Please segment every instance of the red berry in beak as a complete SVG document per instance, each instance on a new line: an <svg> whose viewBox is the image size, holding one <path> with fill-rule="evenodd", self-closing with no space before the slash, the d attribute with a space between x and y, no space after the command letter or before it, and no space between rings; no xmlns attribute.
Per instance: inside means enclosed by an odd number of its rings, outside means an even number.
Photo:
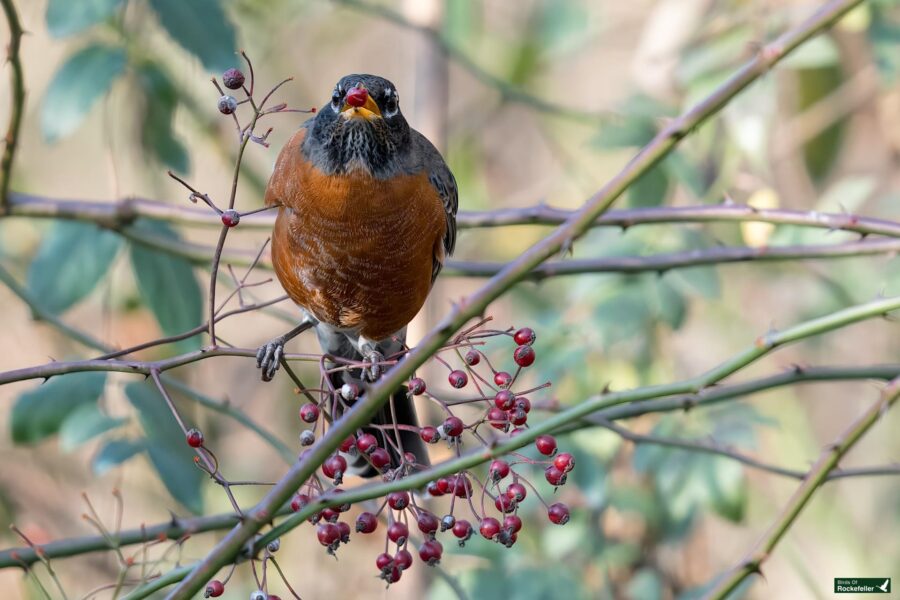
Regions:
<svg viewBox="0 0 900 600"><path fill-rule="evenodd" d="M365 104L368 97L368 93L366 89L362 87L356 87L347 92L346 97L346 103L351 106L356 107L361 107Z"/></svg>

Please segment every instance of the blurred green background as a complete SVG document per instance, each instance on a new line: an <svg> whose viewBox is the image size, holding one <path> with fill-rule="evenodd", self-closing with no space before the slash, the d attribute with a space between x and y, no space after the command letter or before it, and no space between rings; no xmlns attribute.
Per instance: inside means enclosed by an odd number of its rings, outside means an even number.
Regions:
<svg viewBox="0 0 900 600"><path fill-rule="evenodd" d="M136 196L185 205L185 193L164 174L172 168L221 202L229 189L235 144L233 123L216 112L217 95L208 78L238 63L235 50L246 49L262 87L293 76L277 97L296 109L324 105L342 74L377 73L397 83L406 119L441 148L459 183L461 211L546 204L575 209L665 123L725 79L765 41L810 13L818 2L757 0L520 0L305 1L301 0L24 0L17 3L26 33L22 50L28 96L12 189L55 198L107 200ZM523 506L528 522L513 550L475 539L459 552L448 539L442 567L473 598L695 598L716 574L737 563L794 491L797 481L747 469L728 459L624 442L608 431L584 430L560 441L578 457L574 482L557 493L574 508L572 523L552 527L533 498ZM900 218L900 12L897 1L870 1L753 85L636 184L616 207L713 204L727 200L755 205ZM599 391L673 381L697 374L747 346L759 334L900 290L900 264L890 256L822 261L741 264L629 276L587 275L520 284L490 310L499 326L534 326L539 358L529 377L554 383L542 398L570 406ZM37 542L93 532L81 519L85 490L103 515L112 515L112 487L125 497L124 527L164 521L170 513L229 511L223 493L195 472L178 469L180 441L141 383L127 376L88 374L47 383L4 385L0 523L14 523ZM124 347L200 324L209 270L88 224L13 218L0 221L0 262L43 308L110 345ZM885 476L828 483L748 590L747 598L825 598L835 576L899 576L900 483ZM877 386L861 382L785 388L694 412L640 417L624 424L637 432L722 442L781 466L804 470L853 417L877 397ZM853 234L770 225L725 223L594 230L574 246L575 257L640 255L730 245L817 244L856 239ZM357 538L333 560L306 527L283 539L280 561L302 597L387 597L373 567L381 541ZM298 425L289 381L261 385L250 360L215 359L178 371L175 376L212 397L238 405L295 451ZM875 320L784 349L754 365L742 378L802 365L860 365L897 361L896 324ZM245 428L179 395L183 415L201 426L231 479L276 480L286 468L276 452ZM44 323L32 321L29 307L0 286L5 325L0 332L2 370L94 354ZM462 231L457 259L510 261L549 230L538 225ZM270 150L251 144L237 200L240 209L258 207L275 155L305 115L271 116ZM71 598L116 578L113 557L101 554L53 562ZM251 348L284 331L292 314L286 305L281 316L255 313L222 323L223 339ZM866 466L896 463L900 452L893 413L841 464ZM480 281L444 276L411 329L412 342ZM453 598L452 589L418 562L387 594L393 598ZM176 240L213 244L217 230L142 223L137 226ZM18 570L2 570L3 598L42 597ZM228 248L258 249L266 235L236 229ZM256 587L245 564L225 596L241 598ZM140 354L149 360L200 347L195 338ZM219 534L205 534L188 543L183 559L201 557ZM251 291L260 300L282 293L274 281ZM238 497L249 506L263 492L242 488ZM295 351L317 351L314 338L294 342ZM3 547L20 544L4 526L0 531ZM0 111L4 123L10 106L5 82ZM441 370L424 371L439 383Z"/></svg>

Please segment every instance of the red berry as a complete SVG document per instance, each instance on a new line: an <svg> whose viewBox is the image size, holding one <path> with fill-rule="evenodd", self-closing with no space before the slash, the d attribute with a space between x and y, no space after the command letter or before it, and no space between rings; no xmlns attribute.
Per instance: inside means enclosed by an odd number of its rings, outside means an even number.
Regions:
<svg viewBox="0 0 900 600"><path fill-rule="evenodd" d="M545 470L545 478L551 485L558 486L564 485L566 481L566 474L553 465L549 465Z"/></svg>
<svg viewBox="0 0 900 600"><path fill-rule="evenodd" d="M387 466L391 463L391 459L390 455L386 449L379 447L373 450L370 454L369 457L372 464L375 468L380 470Z"/></svg>
<svg viewBox="0 0 900 600"><path fill-rule="evenodd" d="M432 566L439 562L443 551L442 545L436 539L430 539L425 541L419 549L419 555L422 561Z"/></svg>
<svg viewBox="0 0 900 600"><path fill-rule="evenodd" d="M374 532L376 530L378 522L377 518L373 513L367 512L363 512L357 517L356 524L356 532L367 534Z"/></svg>
<svg viewBox="0 0 900 600"><path fill-rule="evenodd" d="M392 566L389 570L383 573L382 578L390 584L395 583L400 580L402 574L402 570L397 566Z"/></svg>
<svg viewBox="0 0 900 600"><path fill-rule="evenodd" d="M555 457L553 463L555 467L564 472L569 472L574 468L575 464L575 460L573 456L569 453L560 453Z"/></svg>
<svg viewBox="0 0 900 600"><path fill-rule="evenodd" d="M429 443L437 443L440 439L440 435L438 431L435 427L429 426L425 426L420 431L420 437L424 442Z"/></svg>
<svg viewBox="0 0 900 600"><path fill-rule="evenodd" d="M204 437L202 433L199 429L193 428L188 431L186 437L187 444L191 447L198 448L202 446L204 442Z"/></svg>
<svg viewBox="0 0 900 600"><path fill-rule="evenodd" d="M508 487L506 491L506 495L517 502L522 502L525 498L527 494L527 490L523 484L517 482L512 484Z"/></svg>
<svg viewBox="0 0 900 600"><path fill-rule="evenodd" d="M354 436L350 435L343 441L339 447L339 450L346 453L351 452L355 449L356 444L356 440Z"/></svg>
<svg viewBox="0 0 900 600"><path fill-rule="evenodd" d="M323 546L330 546L340 539L340 529L335 523L326 522L318 526L317 533L317 538Z"/></svg>
<svg viewBox="0 0 900 600"><path fill-rule="evenodd" d="M337 524L340 532L340 539L342 543L349 543L350 539L351 529L348 523L340 520Z"/></svg>
<svg viewBox="0 0 900 600"><path fill-rule="evenodd" d="M536 338L535 332L531 328L525 327L515 332L514 337L515 342L519 345L532 345Z"/></svg>
<svg viewBox="0 0 900 600"><path fill-rule="evenodd" d="M536 357L535 353L532 347L527 345L520 345L514 352L514 362L521 367L527 367L533 364Z"/></svg>
<svg viewBox="0 0 900 600"><path fill-rule="evenodd" d="M405 463L409 464L414 465L418 464L417 459L417 457L411 452L406 451L403 456Z"/></svg>
<svg viewBox="0 0 900 600"><path fill-rule="evenodd" d="M461 519L455 522L452 529L454 536L464 541L470 538L473 532L473 528L467 520Z"/></svg>
<svg viewBox="0 0 900 600"><path fill-rule="evenodd" d="M492 517L487 517L481 520L480 531L481 535L487 539L491 540L499 533L501 528L498 520Z"/></svg>
<svg viewBox="0 0 900 600"><path fill-rule="evenodd" d="M245 82L245 78L242 72L235 68L230 68L224 72L222 76L223 82L226 88L234 90L241 88Z"/></svg>
<svg viewBox="0 0 900 600"><path fill-rule="evenodd" d="M325 521L335 523L338 519L340 515L340 511L332 507L326 507L321 512L321 516Z"/></svg>
<svg viewBox="0 0 900 600"><path fill-rule="evenodd" d="M389 493L387 497L387 502L390 507L396 510L404 510L409 504L410 499L408 492L403 491Z"/></svg>
<svg viewBox="0 0 900 600"><path fill-rule="evenodd" d="M462 434L464 427L464 422L459 418L454 416L450 416L443 422L443 426L445 434L450 437L457 437Z"/></svg>
<svg viewBox="0 0 900 600"><path fill-rule="evenodd" d="M450 493L453 488L453 481L455 481L454 477L452 482L449 478L441 478L436 481L436 485L443 495L444 494Z"/></svg>
<svg viewBox="0 0 900 600"><path fill-rule="evenodd" d="M394 558L386 553L380 553L376 558L376 565L379 570L383 572L392 568L394 564Z"/></svg>
<svg viewBox="0 0 900 600"><path fill-rule="evenodd" d="M508 429L509 417L506 412L496 407L492 407L488 412L487 419L492 427L499 430L504 430Z"/></svg>
<svg viewBox="0 0 900 600"><path fill-rule="evenodd" d="M523 425L527 422L528 416L524 410L514 409L508 412L510 422L515 426L519 426Z"/></svg>
<svg viewBox="0 0 900 600"><path fill-rule="evenodd" d="M367 455L371 453L379 446L376 438L374 435L366 433L359 436L356 442L357 449L363 454Z"/></svg>
<svg viewBox="0 0 900 600"><path fill-rule="evenodd" d="M508 475L510 471L510 468L508 463L502 460L497 459L492 462L489 468L489 473L493 481L499 481Z"/></svg>
<svg viewBox="0 0 900 600"><path fill-rule="evenodd" d="M240 221L240 215L237 210L232 209L228 209L223 211L220 218L222 222L225 226L230 228L238 225Z"/></svg>
<svg viewBox="0 0 900 600"><path fill-rule="evenodd" d="M508 387L512 381L512 377L509 373L504 371L501 371L494 374L494 381L497 386L502 387Z"/></svg>
<svg viewBox="0 0 900 600"><path fill-rule="evenodd" d="M209 582L209 583L205 591L205 597L216 597L221 596L224 592L224 585L221 581L217 580L213 580Z"/></svg>
<svg viewBox="0 0 900 600"><path fill-rule="evenodd" d="M457 389L463 388L467 385L468 381L468 377L466 373L460 370L454 370L449 373L448 380L451 386Z"/></svg>
<svg viewBox="0 0 900 600"><path fill-rule="evenodd" d="M417 525L420 531L426 534L434 534L437 530L439 526L439 521L435 515L426 511L420 511L417 516Z"/></svg>
<svg viewBox="0 0 900 600"><path fill-rule="evenodd" d="M540 453L546 456L552 456L556 451L557 447L557 443L554 437L549 435L540 435L535 440L535 445Z"/></svg>
<svg viewBox="0 0 900 600"><path fill-rule="evenodd" d="M235 98L228 95L224 95L218 100L217 107L220 113L227 115L234 113L237 108L237 102Z"/></svg>
<svg viewBox="0 0 900 600"><path fill-rule="evenodd" d="M342 456L336 454L329 457L322 465L322 470L326 477L328 477L338 482L346 471L347 465L346 459Z"/></svg>
<svg viewBox="0 0 900 600"><path fill-rule="evenodd" d="M320 414L320 411L318 405L310 403L302 405L299 412L301 420L307 423L313 423L317 421Z"/></svg>
<svg viewBox="0 0 900 600"><path fill-rule="evenodd" d="M409 536L409 531L407 525L398 521L396 521L389 526L387 535L390 540L398 545L403 545L403 544Z"/></svg>
<svg viewBox="0 0 900 600"><path fill-rule="evenodd" d="M291 503L291 507L292 511L296 512L310 503L310 497L306 494L298 494L293 497Z"/></svg>
<svg viewBox="0 0 900 600"><path fill-rule="evenodd" d="M347 104L353 107L361 107L365 105L367 100L368 94L367 90L363 87L359 86L353 88L346 93L345 100Z"/></svg>
<svg viewBox="0 0 900 600"><path fill-rule="evenodd" d="M507 529L503 529L498 535L497 542L502 543L505 547L509 548L513 546L517 540L517 533L511 532Z"/></svg>
<svg viewBox="0 0 900 600"><path fill-rule="evenodd" d="M502 513L509 513L514 511L517 505L516 501L503 494L497 496L495 500L495 506L498 511Z"/></svg>
<svg viewBox="0 0 900 600"><path fill-rule="evenodd" d="M454 492L457 498L468 498L472 496L472 483L463 475L457 475L454 485Z"/></svg>
<svg viewBox="0 0 900 600"><path fill-rule="evenodd" d="M465 362L470 366L474 366L480 363L480 353L475 350L469 350L465 356Z"/></svg>
<svg viewBox="0 0 900 600"><path fill-rule="evenodd" d="M529 413L531 409L531 404L527 397L516 397L514 404L514 408L518 410L523 410L525 413Z"/></svg>
<svg viewBox="0 0 900 600"><path fill-rule="evenodd" d="M513 533L516 533L521 530L522 524L521 518L516 515L507 515L504 520L503 528Z"/></svg>
<svg viewBox="0 0 900 600"><path fill-rule="evenodd" d="M426 489L429 494L433 497L439 497L445 494L446 492L441 491L438 481L433 481L428 484Z"/></svg>
<svg viewBox="0 0 900 600"><path fill-rule="evenodd" d="M412 564L413 560L412 554L405 549L400 549L395 555L393 560L395 565L401 570L405 570L409 568Z"/></svg>
<svg viewBox="0 0 900 600"><path fill-rule="evenodd" d="M350 503L344 503L333 508L339 512L345 512L350 510ZM344 490L340 488L335 488L331 490L331 494L340 494L344 493Z"/></svg>
<svg viewBox="0 0 900 600"><path fill-rule="evenodd" d="M408 385L410 392L414 395L419 395L423 394L426 390L426 382L420 378L416 377L409 380Z"/></svg>
<svg viewBox="0 0 900 600"><path fill-rule="evenodd" d="M507 411L513 408L516 397L508 390L504 389L495 394L494 403L496 407L502 410Z"/></svg>
<svg viewBox="0 0 900 600"><path fill-rule="evenodd" d="M550 506L548 510L548 516L551 522L561 525L565 525L569 521L570 515L568 507L565 504L557 502Z"/></svg>

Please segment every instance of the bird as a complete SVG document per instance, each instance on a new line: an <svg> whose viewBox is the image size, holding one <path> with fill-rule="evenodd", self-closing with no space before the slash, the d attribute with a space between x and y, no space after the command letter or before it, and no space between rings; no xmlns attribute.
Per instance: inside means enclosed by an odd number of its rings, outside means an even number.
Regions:
<svg viewBox="0 0 900 600"><path fill-rule="evenodd" d="M364 368L330 374L330 382L337 391L362 381L375 381L382 375L384 358L398 355L405 349L406 327L423 305L447 257L455 250L458 189L454 176L434 144L408 124L401 110L397 87L387 79L369 74L353 74L342 77L333 88L331 99L295 132L280 152L265 192L265 205L278 207L271 243L272 262L279 282L302 313L297 327L260 347L256 358L264 380L271 380L280 364L286 342L308 328L314 328L325 355L360 362ZM417 433L416 413L405 386L392 393L391 398L372 420L373 425L407 425L415 429L399 429L399 445L404 453L412 452L418 464L429 464L426 450ZM394 467L405 461L381 428L363 429L376 435L391 454ZM364 458L358 456L347 470L369 478L378 474ZM334 403L338 418L342 409L341 402Z"/></svg>

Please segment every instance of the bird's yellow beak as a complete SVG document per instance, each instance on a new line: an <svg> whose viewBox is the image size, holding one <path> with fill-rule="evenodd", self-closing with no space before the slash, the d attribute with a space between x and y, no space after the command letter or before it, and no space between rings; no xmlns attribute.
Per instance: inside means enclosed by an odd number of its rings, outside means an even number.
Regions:
<svg viewBox="0 0 900 600"><path fill-rule="evenodd" d="M364 118L368 120L382 117L380 110L377 104L368 93L365 87L360 84L347 93L341 115L345 118L349 119L356 118Z"/></svg>

